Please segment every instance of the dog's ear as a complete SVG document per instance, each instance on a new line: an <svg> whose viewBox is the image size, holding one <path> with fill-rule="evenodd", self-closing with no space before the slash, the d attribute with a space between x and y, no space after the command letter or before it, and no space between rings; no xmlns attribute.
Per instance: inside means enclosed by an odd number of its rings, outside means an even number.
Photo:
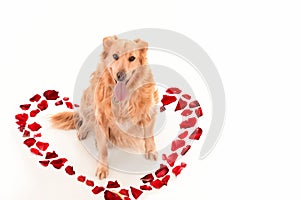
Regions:
<svg viewBox="0 0 300 200"><path fill-rule="evenodd" d="M102 59L105 59L107 57L109 49L115 41L116 40L118 39L116 35L112 36L110 36L103 38L103 46L104 48L102 54Z"/></svg>
<svg viewBox="0 0 300 200"><path fill-rule="evenodd" d="M134 42L136 42L137 46L138 50L139 48L140 54L140 62L142 65L146 65L147 63L147 57L146 59L148 47L148 43L140 39L135 39Z"/></svg>

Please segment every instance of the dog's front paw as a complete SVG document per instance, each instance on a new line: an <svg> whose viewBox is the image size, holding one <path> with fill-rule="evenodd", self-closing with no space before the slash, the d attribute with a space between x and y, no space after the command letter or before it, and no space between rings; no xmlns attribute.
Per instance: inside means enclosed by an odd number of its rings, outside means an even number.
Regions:
<svg viewBox="0 0 300 200"><path fill-rule="evenodd" d="M148 151L150 152L146 152L145 155L146 159L153 160L151 161L156 161L158 156L158 155L157 151Z"/></svg>
<svg viewBox="0 0 300 200"><path fill-rule="evenodd" d="M96 175L99 179L105 179L108 175L108 167L102 164L99 164L97 168Z"/></svg>

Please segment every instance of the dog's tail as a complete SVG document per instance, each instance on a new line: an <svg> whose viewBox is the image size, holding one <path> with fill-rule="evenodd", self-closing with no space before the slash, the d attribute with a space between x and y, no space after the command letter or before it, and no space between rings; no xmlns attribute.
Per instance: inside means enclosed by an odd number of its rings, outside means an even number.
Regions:
<svg viewBox="0 0 300 200"><path fill-rule="evenodd" d="M64 111L66 112L61 112L51 116L51 119L50 119L54 128L66 130L75 129L77 126L79 122L79 113L77 112L72 112Z"/></svg>

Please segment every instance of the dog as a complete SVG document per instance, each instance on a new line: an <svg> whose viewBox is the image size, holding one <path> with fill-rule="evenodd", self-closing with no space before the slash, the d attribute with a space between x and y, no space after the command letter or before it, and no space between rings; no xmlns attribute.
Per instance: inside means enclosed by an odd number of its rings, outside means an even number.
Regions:
<svg viewBox="0 0 300 200"><path fill-rule="evenodd" d="M65 130L74 129L78 130L77 137L81 140L85 139L90 131L95 133L97 148L99 152L98 164L96 172L96 176L100 179L106 178L108 174L108 163L107 159L109 146L115 146L141 152L145 154L146 159L157 160L157 153L154 138L154 125L157 112L156 107L158 100L158 94L152 73L147 61L148 43L140 39L132 40L120 39L116 36L112 36L103 38L103 51L101 55L101 59L95 72L92 73L89 87L84 91L78 111L57 113L51 117L53 127Z"/></svg>

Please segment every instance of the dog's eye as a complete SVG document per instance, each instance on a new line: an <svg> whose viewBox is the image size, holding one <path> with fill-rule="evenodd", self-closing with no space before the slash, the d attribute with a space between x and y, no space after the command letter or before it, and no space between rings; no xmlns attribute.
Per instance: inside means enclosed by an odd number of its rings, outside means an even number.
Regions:
<svg viewBox="0 0 300 200"><path fill-rule="evenodd" d="M120 57L116 54L113 54L113 58L116 60L120 59L118 58Z"/></svg>
<svg viewBox="0 0 300 200"><path fill-rule="evenodd" d="M129 59L130 63L131 62L135 60L135 57L134 56L130 56Z"/></svg>

